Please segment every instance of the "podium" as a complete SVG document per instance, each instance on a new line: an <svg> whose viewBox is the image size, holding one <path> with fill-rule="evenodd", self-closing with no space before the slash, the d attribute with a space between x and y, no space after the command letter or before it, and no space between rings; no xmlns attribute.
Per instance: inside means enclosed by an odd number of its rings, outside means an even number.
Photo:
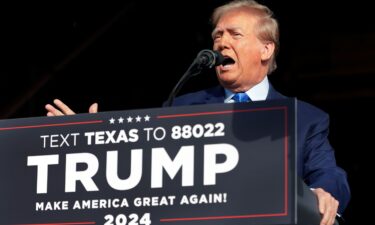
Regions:
<svg viewBox="0 0 375 225"><path fill-rule="evenodd" d="M306 185L297 179L296 171L295 100L287 100L246 104L220 104L105 112L61 117L39 117L0 121L0 142L1 146L0 169L0 199L0 225L38 224L71 225L94 224L116 225L137 224L141 225L162 224L200 225L227 224L234 225L255 224L260 225L283 224L314 225L320 222L316 198Z"/></svg>

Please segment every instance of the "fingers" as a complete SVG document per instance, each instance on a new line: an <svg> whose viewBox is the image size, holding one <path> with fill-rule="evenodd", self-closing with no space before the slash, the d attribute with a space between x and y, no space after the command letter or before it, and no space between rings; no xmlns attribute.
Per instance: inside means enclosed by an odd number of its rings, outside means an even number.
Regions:
<svg viewBox="0 0 375 225"><path fill-rule="evenodd" d="M331 196L331 197L328 207L327 205L327 210L326 210L329 215L330 213L328 224L334 224L336 217L338 209L339 203L335 198Z"/></svg>
<svg viewBox="0 0 375 225"><path fill-rule="evenodd" d="M64 103L60 100L58 99L56 99L53 101L54 105L48 104L44 107L47 111L47 116L55 116L72 115L77 114L72 110ZM91 105L89 109L89 113L97 113L98 111L98 105L99 104L95 103Z"/></svg>
<svg viewBox="0 0 375 225"><path fill-rule="evenodd" d="M61 111L57 109L53 106L49 104L48 103L45 107L45 108L48 112L47 111L47 116L60 116L64 115Z"/></svg>
<svg viewBox="0 0 375 225"><path fill-rule="evenodd" d="M96 103L92 104L89 108L89 113L97 113L98 111L98 105L99 104Z"/></svg>
<svg viewBox="0 0 375 225"><path fill-rule="evenodd" d="M45 108L47 111L47 116L55 116L72 115L76 113L73 111L66 105L61 101L58 99L56 99L52 102L56 105L54 106L50 104L47 104L45 107Z"/></svg>
<svg viewBox="0 0 375 225"><path fill-rule="evenodd" d="M75 112L71 110L68 106L58 99L56 99L53 101L56 106L61 110L64 115L74 115L75 113Z"/></svg>
<svg viewBox="0 0 375 225"><path fill-rule="evenodd" d="M322 219L320 225L330 225L334 224L338 208L339 202L329 193L320 188L318 188L313 191L316 195L318 199L318 204L319 210L322 215Z"/></svg>

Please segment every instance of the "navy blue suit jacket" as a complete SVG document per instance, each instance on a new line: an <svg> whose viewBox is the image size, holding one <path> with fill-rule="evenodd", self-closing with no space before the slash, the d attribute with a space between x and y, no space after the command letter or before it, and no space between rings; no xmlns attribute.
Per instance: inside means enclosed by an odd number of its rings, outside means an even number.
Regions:
<svg viewBox="0 0 375 225"><path fill-rule="evenodd" d="M329 116L321 110L303 101L297 101L297 170L298 176L302 178L307 185L312 188L322 188L333 195L339 202L339 213L342 213L348 204L350 197L350 191L345 171L338 167L335 160L334 151L327 138L329 129ZM225 91L220 85L216 87L183 95L176 98L173 103L172 106L201 104L220 103L224 103ZM270 84L270 89L266 100L268 100L288 98L278 93Z"/></svg>

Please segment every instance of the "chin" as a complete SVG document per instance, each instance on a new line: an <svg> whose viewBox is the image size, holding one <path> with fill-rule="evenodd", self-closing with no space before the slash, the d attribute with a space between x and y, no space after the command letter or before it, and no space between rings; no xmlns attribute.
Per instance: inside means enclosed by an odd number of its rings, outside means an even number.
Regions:
<svg viewBox="0 0 375 225"><path fill-rule="evenodd" d="M231 90L236 88L235 81L231 80L219 79L219 83L222 84L220 85L227 89Z"/></svg>
<svg viewBox="0 0 375 225"><path fill-rule="evenodd" d="M237 77L232 74L228 72L223 72L225 73L221 73L217 75L218 79L222 82L220 83L227 84L232 84L236 82L237 78Z"/></svg>

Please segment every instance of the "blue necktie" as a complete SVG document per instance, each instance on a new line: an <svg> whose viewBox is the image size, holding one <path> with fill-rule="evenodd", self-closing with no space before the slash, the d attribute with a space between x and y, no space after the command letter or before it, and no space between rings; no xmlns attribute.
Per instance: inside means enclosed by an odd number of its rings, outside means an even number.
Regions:
<svg viewBox="0 0 375 225"><path fill-rule="evenodd" d="M243 102L249 102L250 100L249 96L245 93L236 93L232 98L236 103Z"/></svg>

